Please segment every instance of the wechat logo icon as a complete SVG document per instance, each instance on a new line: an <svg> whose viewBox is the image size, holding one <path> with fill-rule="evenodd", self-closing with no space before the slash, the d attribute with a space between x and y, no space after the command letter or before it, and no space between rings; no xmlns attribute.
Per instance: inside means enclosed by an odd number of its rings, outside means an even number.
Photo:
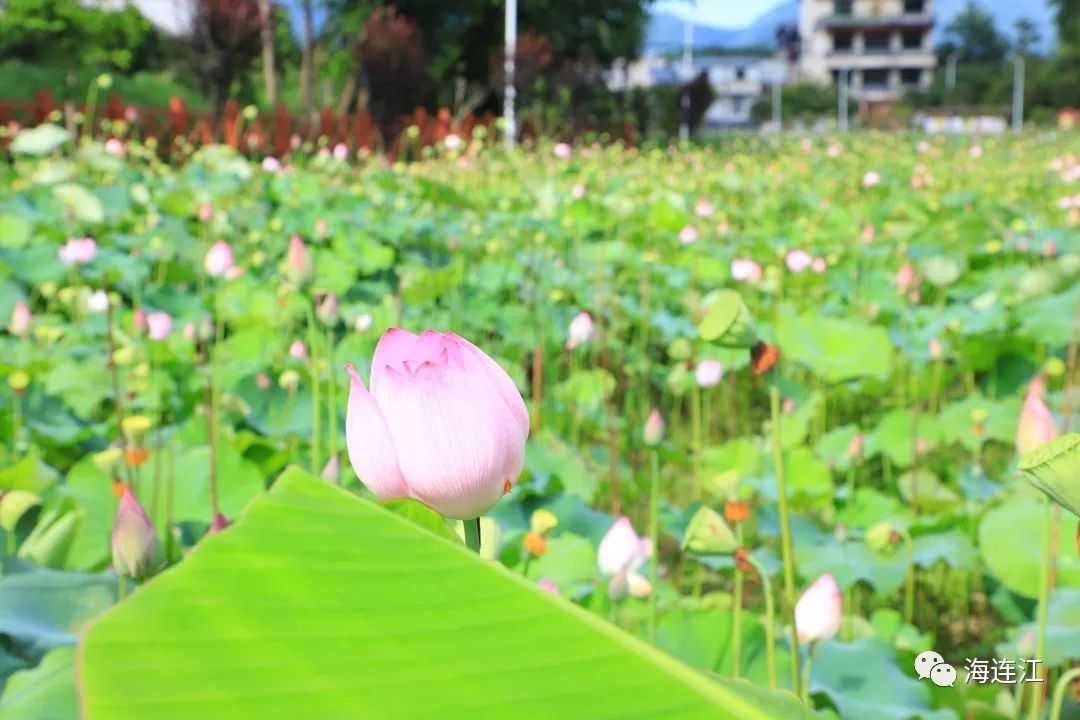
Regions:
<svg viewBox="0 0 1080 720"><path fill-rule="evenodd" d="M943 657L935 651L924 651L917 656L914 663L916 674L920 680L929 679L936 685L940 687L953 687L955 682L957 673L954 667L945 663Z"/></svg>

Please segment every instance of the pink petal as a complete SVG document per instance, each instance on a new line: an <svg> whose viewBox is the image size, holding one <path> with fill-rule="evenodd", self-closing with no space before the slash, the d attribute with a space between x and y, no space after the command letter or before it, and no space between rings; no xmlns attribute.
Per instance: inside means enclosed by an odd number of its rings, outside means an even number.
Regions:
<svg viewBox="0 0 1080 720"><path fill-rule="evenodd" d="M507 373L498 364L482 351L470 342L452 333L448 333L449 337L456 341L458 347L462 348L480 363L493 387L503 400L511 414L518 423L523 434L527 437L529 430L529 418L528 411L519 391Z"/></svg>
<svg viewBox="0 0 1080 720"><path fill-rule="evenodd" d="M346 437L349 460L358 477L364 485L381 499L407 497L409 493L400 469L395 448L384 417L373 397L367 390L352 365L345 365L346 369L352 378L346 416Z"/></svg>
<svg viewBox="0 0 1080 720"><path fill-rule="evenodd" d="M389 328L381 337L377 344L372 360L370 380L372 394L378 395L384 372L388 367L403 369L405 359L411 359L411 350L418 338L415 334L400 328Z"/></svg>
<svg viewBox="0 0 1080 720"><path fill-rule="evenodd" d="M466 519L480 516L494 505L520 472L523 465L525 434L479 363L467 363L463 370L444 359L412 364L411 373L386 365L376 390L376 402L383 409L407 486L415 497L449 518ZM450 356L445 348L442 355Z"/></svg>

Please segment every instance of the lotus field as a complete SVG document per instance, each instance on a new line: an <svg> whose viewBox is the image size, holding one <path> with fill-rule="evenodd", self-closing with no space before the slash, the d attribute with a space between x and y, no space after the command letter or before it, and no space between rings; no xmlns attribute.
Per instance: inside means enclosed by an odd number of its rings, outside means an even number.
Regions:
<svg viewBox="0 0 1080 720"><path fill-rule="evenodd" d="M20 132L0 170L0 533L0 719L254 718L687 719L999 720L1079 717L1080 597L1077 333L1080 329L1080 148L1075 132L975 139L876 134L726 140L716 147L651 148L549 144L509 153L481 139L451 142L401 165L339 149L252 160L213 145L169 165L138 141L75 142L56 126Z"/></svg>

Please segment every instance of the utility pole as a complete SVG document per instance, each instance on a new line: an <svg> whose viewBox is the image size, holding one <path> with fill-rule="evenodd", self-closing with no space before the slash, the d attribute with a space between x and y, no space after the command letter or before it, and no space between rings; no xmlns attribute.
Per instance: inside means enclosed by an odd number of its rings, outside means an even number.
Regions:
<svg viewBox="0 0 1080 720"><path fill-rule="evenodd" d="M693 48L693 22L689 19L684 19L684 26L683 53L682 61L685 77L684 84L689 82L692 74ZM687 141L689 137L689 127L690 101L689 92L683 91L680 100L680 109L681 119L679 131L680 141Z"/></svg>
<svg viewBox="0 0 1080 720"><path fill-rule="evenodd" d="M946 64L945 83L946 89L950 91L956 88L956 71L958 56L955 52L946 57Z"/></svg>
<svg viewBox="0 0 1080 720"><path fill-rule="evenodd" d="M1019 133L1023 126L1025 67L1024 57L1018 53L1012 53L1009 58L1014 66L1013 88L1012 101L1012 128L1014 132Z"/></svg>
<svg viewBox="0 0 1080 720"><path fill-rule="evenodd" d="M782 130L782 115L781 111L782 95L782 88L779 80L774 79L772 87L772 121L778 133Z"/></svg>
<svg viewBox="0 0 1080 720"><path fill-rule="evenodd" d="M849 123L848 120L848 83L850 76L850 70L841 68L838 72L838 125L840 131L847 131Z"/></svg>
<svg viewBox="0 0 1080 720"><path fill-rule="evenodd" d="M513 148L516 142L516 127L515 104L516 95L515 80L515 65L517 34L517 0L506 0L505 11L504 72L505 78L504 101L504 138L507 149Z"/></svg>

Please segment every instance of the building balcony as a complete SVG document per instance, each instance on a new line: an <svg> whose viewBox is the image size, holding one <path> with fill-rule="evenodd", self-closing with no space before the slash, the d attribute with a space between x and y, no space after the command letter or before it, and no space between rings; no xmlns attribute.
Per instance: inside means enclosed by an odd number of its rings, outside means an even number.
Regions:
<svg viewBox="0 0 1080 720"><path fill-rule="evenodd" d="M926 69L935 67L938 59L934 53L924 50L902 50L858 51L851 50L833 50L828 52L824 58L826 67L830 69L865 69L879 67L909 67Z"/></svg>
<svg viewBox="0 0 1080 720"><path fill-rule="evenodd" d="M820 29L831 30L887 30L930 29L934 24L934 16L930 13L900 14L875 16L863 15L830 15L819 19L816 26Z"/></svg>

